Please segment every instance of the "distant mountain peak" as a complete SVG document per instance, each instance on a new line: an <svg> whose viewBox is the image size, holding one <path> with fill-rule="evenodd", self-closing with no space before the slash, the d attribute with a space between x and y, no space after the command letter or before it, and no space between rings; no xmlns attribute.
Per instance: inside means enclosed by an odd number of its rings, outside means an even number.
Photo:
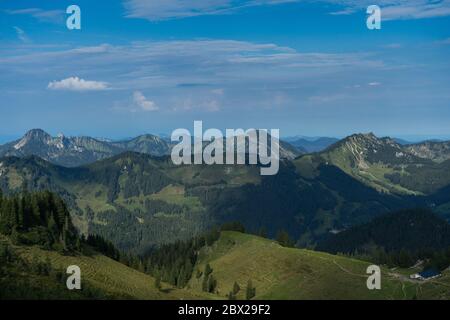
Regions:
<svg viewBox="0 0 450 320"><path fill-rule="evenodd" d="M165 141L156 136L148 134L126 141L112 142L84 136L78 137L67 137L60 132L55 138L41 129L32 129L25 133L23 137L10 143L0 146L0 157L7 156L23 157L36 156L56 164L70 167L88 164L103 159L114 156L127 151L131 151L149 154L156 156L167 155L170 151L170 145Z"/></svg>
<svg viewBox="0 0 450 320"><path fill-rule="evenodd" d="M24 136L24 138L41 139L47 139L51 138L51 135L41 129L30 129Z"/></svg>
<svg viewBox="0 0 450 320"><path fill-rule="evenodd" d="M357 140L363 140L374 141L381 140L381 139L377 137L374 133L370 132L368 133L358 133L351 135L348 137L344 139Z"/></svg>
<svg viewBox="0 0 450 320"><path fill-rule="evenodd" d="M351 143L356 147L367 148L371 148L374 150L381 147L390 147L396 149L401 149L401 145L393 139L389 137L377 137L374 133L370 132L371 133L362 133L354 134L343 139L338 145L346 144Z"/></svg>

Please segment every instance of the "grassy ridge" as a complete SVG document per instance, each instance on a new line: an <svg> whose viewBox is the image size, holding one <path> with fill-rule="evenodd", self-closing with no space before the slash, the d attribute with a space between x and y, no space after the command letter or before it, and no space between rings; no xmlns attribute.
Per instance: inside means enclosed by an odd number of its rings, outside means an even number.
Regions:
<svg viewBox="0 0 450 320"><path fill-rule="evenodd" d="M382 269L382 289L370 291L366 286L367 275L366 270L370 263L344 257L306 250L302 250L282 247L273 241L245 234L234 232L223 232L221 237L211 248L207 248L202 252L197 269L202 271L208 262L213 269L213 274L218 284L217 290L220 297L224 298L231 291L235 280L242 288L236 297L244 300L246 283L250 278L256 288L256 299L411 299L415 298L434 299L450 296L450 279L447 272L444 277L434 281L422 283L409 281L406 276L400 274L401 270L393 271L386 269ZM201 287L201 279L193 278L189 286L198 291ZM414 273L414 270L403 270L404 274Z"/></svg>

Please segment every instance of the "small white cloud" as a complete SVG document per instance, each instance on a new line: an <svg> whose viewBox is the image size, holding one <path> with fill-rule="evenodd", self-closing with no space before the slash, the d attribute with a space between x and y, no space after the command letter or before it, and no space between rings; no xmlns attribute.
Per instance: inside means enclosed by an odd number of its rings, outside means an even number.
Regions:
<svg viewBox="0 0 450 320"><path fill-rule="evenodd" d="M371 82L367 84L370 86L379 86L382 84L379 82Z"/></svg>
<svg viewBox="0 0 450 320"><path fill-rule="evenodd" d="M333 15L350 15L355 13L356 11L356 9L351 7L350 7L343 9L343 10L331 12L330 14Z"/></svg>
<svg viewBox="0 0 450 320"><path fill-rule="evenodd" d="M385 48L392 49L397 49L402 48L402 44L398 43L390 43L392 44L388 44L384 46Z"/></svg>
<svg viewBox="0 0 450 320"><path fill-rule="evenodd" d="M310 103L317 104L323 104L333 102L335 102L339 100L346 99L348 96L344 94L335 94L333 95L313 96L309 97L308 100Z"/></svg>
<svg viewBox="0 0 450 320"><path fill-rule="evenodd" d="M440 41L437 41L436 44L443 45L450 45L450 38L445 39Z"/></svg>
<svg viewBox="0 0 450 320"><path fill-rule="evenodd" d="M299 2L308 2L301 0L206 0L202 1L196 0L124 0L124 4L127 12L126 16L130 18L142 18L154 21L185 18L204 15L213 15L230 14L249 7L274 5ZM383 20L400 20L417 19L450 16L450 1L446 0L379 0L378 3L383 8ZM321 0L316 2L333 5L332 7L338 6L339 10L334 10L329 14L336 15L348 15L360 12L365 12L368 5L372 4L372 0Z"/></svg>
<svg viewBox="0 0 450 320"><path fill-rule="evenodd" d="M215 100L208 100L207 102L206 100L202 106L207 112L216 112L220 111L220 105L219 101Z"/></svg>
<svg viewBox="0 0 450 320"><path fill-rule="evenodd" d="M23 42L29 42L29 40L25 32L25 31L20 28L16 26L12 27L15 29L18 39Z"/></svg>
<svg viewBox="0 0 450 320"><path fill-rule="evenodd" d="M224 89L222 88L217 88L219 89L215 89L211 90L211 94L212 92L213 94L221 96L224 95Z"/></svg>
<svg viewBox="0 0 450 320"><path fill-rule="evenodd" d="M48 85L48 89L55 90L83 91L95 91L104 90L108 88L108 84L105 82L93 81L89 81L76 77L71 77L58 81L51 81Z"/></svg>
<svg viewBox="0 0 450 320"><path fill-rule="evenodd" d="M133 94L133 103L143 111L156 111L160 108L156 105L156 103L152 101L147 99L140 91L135 91Z"/></svg>
<svg viewBox="0 0 450 320"><path fill-rule="evenodd" d="M61 23L64 19L64 11L62 10L46 10L38 8L25 8L27 9L9 10L4 10L5 13L12 15L27 15L32 17L40 21L45 22Z"/></svg>

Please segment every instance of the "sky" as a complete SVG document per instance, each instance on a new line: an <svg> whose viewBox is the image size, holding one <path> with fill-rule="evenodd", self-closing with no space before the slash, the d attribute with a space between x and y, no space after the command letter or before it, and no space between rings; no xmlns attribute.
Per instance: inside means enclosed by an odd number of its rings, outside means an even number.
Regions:
<svg viewBox="0 0 450 320"><path fill-rule="evenodd" d="M108 1L60 0L0 0L0 142L20 136L32 128L41 128L52 134L85 135L118 139L146 133L167 134L178 128L193 130L193 120L203 120L203 128L253 128L280 129L281 136L305 135L342 137L359 132L373 132L380 136L393 136L412 140L427 138L450 138L450 0L321 0L112 0ZM68 30L66 8L73 3L81 8L81 30ZM366 23L368 6L374 4L381 8L381 30L368 30Z"/></svg>

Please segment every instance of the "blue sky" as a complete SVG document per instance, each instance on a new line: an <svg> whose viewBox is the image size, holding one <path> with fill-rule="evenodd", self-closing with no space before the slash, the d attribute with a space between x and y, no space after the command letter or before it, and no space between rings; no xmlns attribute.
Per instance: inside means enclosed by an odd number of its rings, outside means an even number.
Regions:
<svg viewBox="0 0 450 320"><path fill-rule="evenodd" d="M229 128L279 128L282 135L343 136L358 132L369 132L413 139L425 137L450 137L450 0L382 0L378 1L352 0L188 0L34 1L0 0L0 141L21 135L30 128L41 128L53 134L63 132L68 135L87 135L117 138L134 136L143 133L168 133L181 126L192 130L193 120L204 120L204 127ZM377 3L382 9L382 30L368 30L366 26L366 7ZM66 29L66 7L75 3L81 8L82 30Z"/></svg>

